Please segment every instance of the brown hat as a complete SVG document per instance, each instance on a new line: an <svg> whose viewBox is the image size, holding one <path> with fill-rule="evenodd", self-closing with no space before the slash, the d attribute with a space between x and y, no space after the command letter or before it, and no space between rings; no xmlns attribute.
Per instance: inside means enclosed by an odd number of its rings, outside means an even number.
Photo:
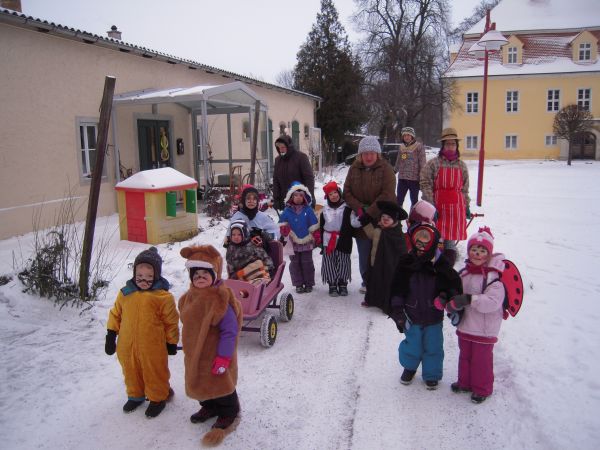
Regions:
<svg viewBox="0 0 600 450"><path fill-rule="evenodd" d="M441 137L438 142L442 142L446 140L454 140L459 141L462 139L459 139L456 130L453 128L444 128L442 132Z"/></svg>
<svg viewBox="0 0 600 450"><path fill-rule="evenodd" d="M186 268L190 270L199 268L212 271L215 275L217 280L221 279L223 259L218 251L211 245L198 245L196 246L185 247L180 250L181 257L182 256L188 260L185 264Z"/></svg>

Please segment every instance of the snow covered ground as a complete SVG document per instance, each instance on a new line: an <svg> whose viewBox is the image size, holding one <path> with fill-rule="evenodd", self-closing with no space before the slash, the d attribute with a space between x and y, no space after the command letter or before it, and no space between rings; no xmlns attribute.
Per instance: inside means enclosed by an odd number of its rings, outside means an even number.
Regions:
<svg viewBox="0 0 600 450"><path fill-rule="evenodd" d="M347 298L330 298L321 284L310 294L295 295L296 309L292 322L280 323L277 341L272 349L261 348L257 334L242 332L239 347L240 376L238 390L244 415L236 432L227 437L221 448L240 449L487 449L592 449L600 446L599 277L600 246L597 237L600 226L600 162L576 162L570 167L558 161L487 161L483 207L470 210L486 214L471 225L470 232L487 223L496 236L496 250L503 252L520 267L526 286L524 306L517 317L504 322L495 352L495 394L480 406L472 404L467 395L452 394L448 385L456 379L458 351L454 328L446 321L444 378L438 391L427 391L419 375L411 386L401 386L397 350L401 337L393 323L380 312L360 307L359 280L354 278ZM169 357L174 398L158 418L148 420L142 408L126 416L121 409L126 399L119 361L103 353L107 315L118 290L132 274L127 266L146 245L118 240L117 215L99 219L97 234L112 233L110 244L115 256L115 277L104 299L88 312L55 308L51 301L23 293L12 263L30 250L31 235L0 241L0 275L13 274L13 281L0 288L0 352L2 356L0 392L0 447L7 449L196 449L209 424L190 424L189 417L199 406L184 394L182 353ZM177 299L187 288L188 279L178 250L190 242L157 246L164 260L163 274L174 286L172 290ZM200 217L205 230L192 242L221 243L227 222L209 228L207 217ZM472 198L476 193L477 164L469 161ZM344 169L334 174L343 182ZM352 266L357 274L356 249ZM291 286L286 272L283 283ZM317 271L321 263L315 252Z"/></svg>

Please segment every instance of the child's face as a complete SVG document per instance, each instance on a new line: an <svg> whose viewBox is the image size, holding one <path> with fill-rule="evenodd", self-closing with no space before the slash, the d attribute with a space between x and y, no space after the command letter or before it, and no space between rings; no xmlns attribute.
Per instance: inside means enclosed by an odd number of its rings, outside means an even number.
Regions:
<svg viewBox="0 0 600 450"><path fill-rule="evenodd" d="M141 263L136 266L135 271L135 283L137 287L141 290L147 290L151 288L153 284L154 278L154 271L153 267L149 264L145 263Z"/></svg>
<svg viewBox="0 0 600 450"><path fill-rule="evenodd" d="M199 269L194 272L192 280L193 287L200 288L210 287L212 284L212 277L209 271L203 269Z"/></svg>
<svg viewBox="0 0 600 450"><path fill-rule="evenodd" d="M240 230L236 228L233 228L231 232L231 241L234 243L238 244L242 242L243 238L242 234Z"/></svg>
<svg viewBox="0 0 600 450"><path fill-rule="evenodd" d="M258 199L255 193L250 193L246 195L245 200L245 205L248 209L252 209L256 208L258 204Z"/></svg>
<svg viewBox="0 0 600 450"><path fill-rule="evenodd" d="M487 263L489 259L489 254L486 248L482 246L478 245L473 245L469 248L468 253L470 262L477 266L481 266Z"/></svg>
<svg viewBox="0 0 600 450"><path fill-rule="evenodd" d="M415 236L414 241L414 245L416 249L418 257L422 255L429 249L431 238L426 232L418 232Z"/></svg>
<svg viewBox="0 0 600 450"><path fill-rule="evenodd" d="M412 135L406 133L402 135L403 142L406 143L410 143L413 138Z"/></svg>
<svg viewBox="0 0 600 450"><path fill-rule="evenodd" d="M328 199L333 203L337 203L340 199L339 191L335 190L334 191L330 191L327 195L328 195Z"/></svg>
<svg viewBox="0 0 600 450"><path fill-rule="evenodd" d="M381 228L390 228L394 226L396 222L395 223L395 219L390 216L386 214L382 214L380 218L379 224Z"/></svg>
<svg viewBox="0 0 600 450"><path fill-rule="evenodd" d="M301 192L294 192L292 196L292 200L294 204L299 205L303 204L304 202L304 194Z"/></svg>

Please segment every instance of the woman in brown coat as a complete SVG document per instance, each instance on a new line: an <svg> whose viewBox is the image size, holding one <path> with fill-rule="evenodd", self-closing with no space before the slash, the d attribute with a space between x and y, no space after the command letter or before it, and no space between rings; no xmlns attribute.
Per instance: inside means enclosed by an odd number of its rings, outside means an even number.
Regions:
<svg viewBox="0 0 600 450"><path fill-rule="evenodd" d="M363 226L379 219L381 213L376 204L377 201L396 201L395 189L396 183L394 171L389 163L381 157L381 148L376 136L366 136L360 141L357 158L348 171L344 185L343 194L345 202L355 213ZM365 285L365 277L369 265L368 260L371 250L371 242L362 229L356 229L354 234L359 255L359 268L362 279L361 293L366 292Z"/></svg>

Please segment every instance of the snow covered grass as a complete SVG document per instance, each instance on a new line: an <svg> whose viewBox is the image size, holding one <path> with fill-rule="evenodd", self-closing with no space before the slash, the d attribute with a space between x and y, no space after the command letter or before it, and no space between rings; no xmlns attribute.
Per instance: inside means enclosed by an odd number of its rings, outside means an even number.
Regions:
<svg viewBox="0 0 600 450"><path fill-rule="evenodd" d="M320 285L310 294L295 295L296 313L291 322L280 323L277 341L272 349L261 348L257 334L243 332L239 344L240 377L238 387L243 413L239 428L225 440L222 449L376 449L393 448L498 449L502 448L593 449L600 443L599 312L600 281L596 274L600 251L596 236L600 227L600 162L576 162L570 167L558 161L487 161L482 209L475 206L477 163L470 161L472 212L483 212L486 217L474 220L469 232L486 223L496 236L496 247L519 266L526 286L525 303L518 316L504 322L495 352L495 394L481 405L472 405L467 395L452 394L448 385L456 379L458 351L454 328L446 321L444 378L438 391L426 390L419 373L411 386L400 386L397 347L402 337L382 312L360 307L359 276L353 277L350 297L329 298L326 287ZM118 264L105 298L88 311L54 307L52 301L23 293L13 262L28 256L32 235L0 241L0 275L12 275L14 280L0 287L0 352L2 356L2 382L0 386L0 440L3 449L139 448L196 449L209 424L190 424L189 417L199 406L184 394L182 354L170 357L171 380L176 396L159 417L148 421L142 409L126 416L121 409L126 399L121 371L115 356L105 356L103 345L108 311L118 290L131 275L129 264L146 245L118 240L118 217L99 218L97 234L113 235L110 245ZM176 299L187 289L188 279L178 250L191 242L158 245L164 261L163 274L172 284ZM200 216L204 231L191 241L220 245L227 225L226 221L209 228L207 217ZM332 175L342 183L346 168L335 168ZM358 269L356 249L353 258L354 274ZM315 251L315 266L320 270L320 259ZM286 269L284 284L291 286Z"/></svg>

